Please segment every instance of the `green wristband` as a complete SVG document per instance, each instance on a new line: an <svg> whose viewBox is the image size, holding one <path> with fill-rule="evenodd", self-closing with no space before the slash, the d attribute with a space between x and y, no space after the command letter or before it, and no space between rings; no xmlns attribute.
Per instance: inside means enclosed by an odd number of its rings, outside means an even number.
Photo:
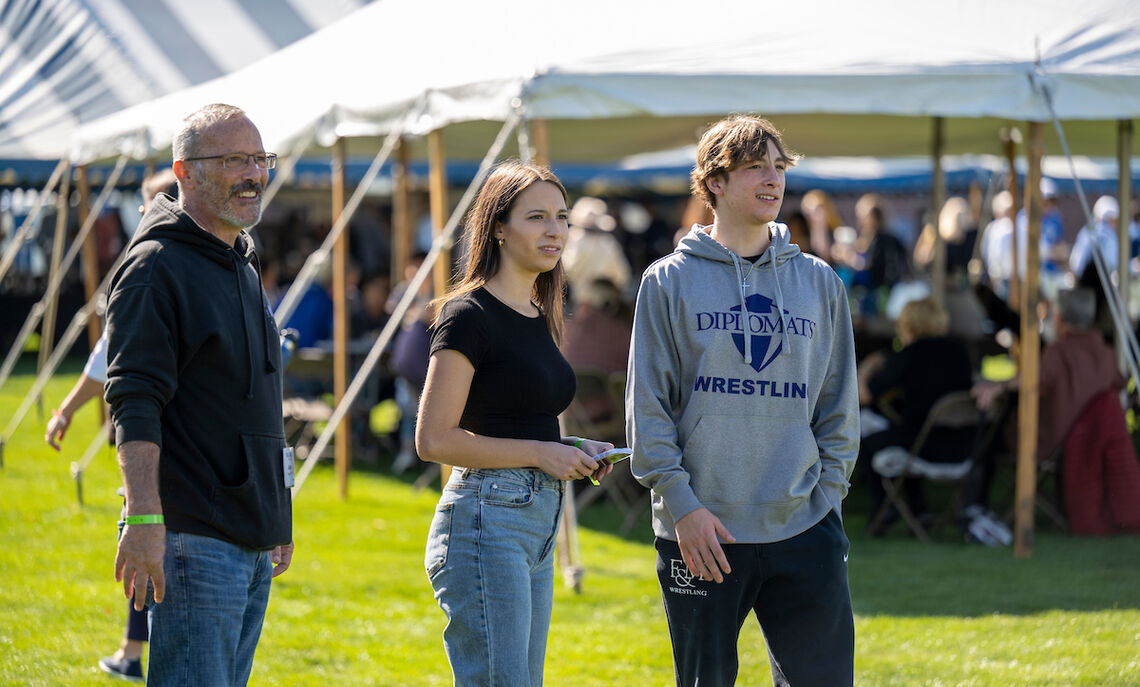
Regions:
<svg viewBox="0 0 1140 687"><path fill-rule="evenodd" d="M148 515L142 515L126 516L124 520L126 525L155 524L164 524L164 516L161 514L150 514Z"/></svg>
<svg viewBox="0 0 1140 687"><path fill-rule="evenodd" d="M586 440L583 438L578 438L574 445L575 448L580 448L581 444Z"/></svg>

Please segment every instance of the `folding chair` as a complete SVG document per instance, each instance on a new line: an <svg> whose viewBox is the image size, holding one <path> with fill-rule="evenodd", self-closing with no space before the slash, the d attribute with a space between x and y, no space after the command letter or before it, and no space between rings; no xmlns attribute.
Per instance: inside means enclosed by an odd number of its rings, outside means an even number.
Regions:
<svg viewBox="0 0 1140 687"><path fill-rule="evenodd" d="M887 495L868 528L877 529L893 505L918 539L927 543L931 540L928 532L908 506L902 492L903 481L907 478L920 478L928 481L955 485L955 490L946 511L935 525L950 521L961 504L962 494L981 442L977 440L981 432L976 432L974 441L958 462L929 462L920 457L935 441L935 429L981 429L985 414L977 407L969 390L947 393L933 405L910 448L892 447L876 453L871 466L879 475Z"/></svg>

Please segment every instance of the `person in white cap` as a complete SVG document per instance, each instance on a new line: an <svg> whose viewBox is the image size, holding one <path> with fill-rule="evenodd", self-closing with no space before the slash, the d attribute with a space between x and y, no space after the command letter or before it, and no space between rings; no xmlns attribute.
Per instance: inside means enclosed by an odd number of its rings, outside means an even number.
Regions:
<svg viewBox="0 0 1140 687"><path fill-rule="evenodd" d="M1115 197L1106 195L1099 198L1093 206L1094 227L1090 230L1086 225L1078 233L1069 260L1069 267L1078 280L1093 260L1092 252L1094 243L1098 247L1109 271L1116 270L1118 262L1118 241L1116 232L1119 213L1119 206Z"/></svg>

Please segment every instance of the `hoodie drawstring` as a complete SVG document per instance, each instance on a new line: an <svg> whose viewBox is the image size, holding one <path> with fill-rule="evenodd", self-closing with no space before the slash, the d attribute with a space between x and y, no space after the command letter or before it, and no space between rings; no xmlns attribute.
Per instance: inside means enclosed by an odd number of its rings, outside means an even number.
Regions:
<svg viewBox="0 0 1140 687"><path fill-rule="evenodd" d="M750 334L748 323L748 310L746 304L745 280L741 265L741 260L735 253L731 253L733 263L735 268L739 293L742 322L742 332L744 340L744 363L751 365L752 359L752 338ZM780 354L784 355L790 353L790 340L787 333L787 327L783 317L784 311L784 305L781 287L776 267L777 257L776 251L770 249L771 254L769 263L775 288L775 302L781 337L781 345Z"/></svg>
<svg viewBox="0 0 1140 687"><path fill-rule="evenodd" d="M259 258L255 251L252 255L256 273L258 278L258 289L260 305L260 310L263 314L269 312L265 297L265 291L263 286L262 271ZM267 335L265 339L264 353L265 357L265 369L266 373L271 373L276 372L276 368L273 363L272 347L272 337ZM278 335L278 345L280 345L280 335Z"/></svg>
<svg viewBox="0 0 1140 687"><path fill-rule="evenodd" d="M253 398L253 389L254 383L253 378L254 362L253 349L247 324L241 280L243 264L234 250L233 255L236 292L239 303L243 333L243 338L246 346L249 365L247 372L248 382L245 398L249 400Z"/></svg>
<svg viewBox="0 0 1140 687"><path fill-rule="evenodd" d="M775 251L773 251L770 263L775 290L775 298L778 317L780 322L781 340L781 356L790 353L790 340L787 333L787 327L783 318L784 308L781 286L776 268L777 257Z"/></svg>
<svg viewBox="0 0 1140 687"><path fill-rule="evenodd" d="M732 259L736 272L738 291L740 299L740 304L742 328L742 334L744 342L744 360L745 364L751 365L752 359L752 338L749 330L748 317L748 310L746 304L745 282L741 267L741 259L734 253L732 253Z"/></svg>

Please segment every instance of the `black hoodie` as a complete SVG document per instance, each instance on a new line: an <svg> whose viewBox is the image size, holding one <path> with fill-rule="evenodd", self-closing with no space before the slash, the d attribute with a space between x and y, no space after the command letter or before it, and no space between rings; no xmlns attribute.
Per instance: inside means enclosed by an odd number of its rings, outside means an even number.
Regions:
<svg viewBox="0 0 1140 687"><path fill-rule="evenodd" d="M160 446L159 486L166 526L169 530L214 537L251 549L265 550L291 542L291 494L284 481L281 364L278 331L253 264L257 261L249 235L242 231L233 248L199 227L170 197L160 193L141 221L125 260L112 279L108 309L108 378L106 393L116 431L117 445L140 439Z"/></svg>

